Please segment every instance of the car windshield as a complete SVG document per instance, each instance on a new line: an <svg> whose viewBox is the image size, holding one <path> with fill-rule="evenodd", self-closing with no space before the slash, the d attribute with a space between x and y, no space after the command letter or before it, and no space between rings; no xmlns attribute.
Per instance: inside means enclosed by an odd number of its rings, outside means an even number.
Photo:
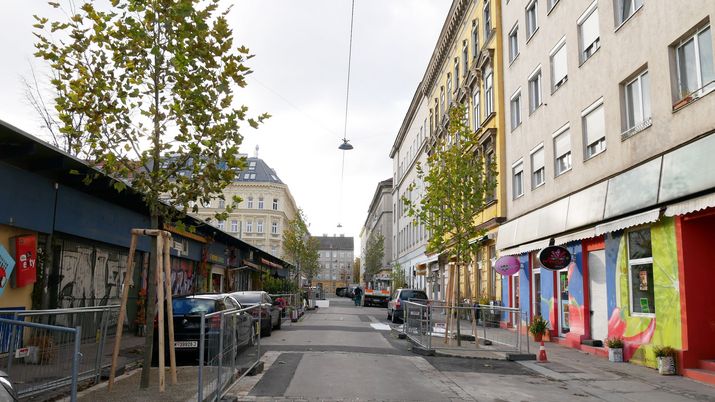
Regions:
<svg viewBox="0 0 715 402"><path fill-rule="evenodd" d="M261 293L245 293L241 294L237 293L235 294L231 294L242 304L257 304L261 302Z"/></svg>
<svg viewBox="0 0 715 402"><path fill-rule="evenodd" d="M211 313L215 311L215 307L216 303L215 300L208 299L186 298L174 299L172 303L173 309L173 314L175 315L198 314L203 311L207 313Z"/></svg>
<svg viewBox="0 0 715 402"><path fill-rule="evenodd" d="M425 292L418 290L403 290L400 294L400 299L402 300L417 299L421 299L426 300L427 296Z"/></svg>

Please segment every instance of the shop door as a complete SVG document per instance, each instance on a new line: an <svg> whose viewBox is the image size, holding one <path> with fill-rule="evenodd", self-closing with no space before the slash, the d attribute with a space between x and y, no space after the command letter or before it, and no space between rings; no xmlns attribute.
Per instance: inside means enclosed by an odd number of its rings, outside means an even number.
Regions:
<svg viewBox="0 0 715 402"><path fill-rule="evenodd" d="M570 331L569 322L569 303L568 280L568 268L558 271L558 293L557 291L558 301L559 327L559 335L563 336Z"/></svg>
<svg viewBox="0 0 715 402"><path fill-rule="evenodd" d="M604 340L608 335L607 295L606 282L605 250L596 250L588 253L588 263L591 327L591 339L596 340Z"/></svg>
<svg viewBox="0 0 715 402"><path fill-rule="evenodd" d="M512 275L511 278L511 307L519 309L520 305L520 300L519 295L520 297L519 280L519 273ZM515 326L517 325L518 315L514 314L510 314L510 320L512 325Z"/></svg>

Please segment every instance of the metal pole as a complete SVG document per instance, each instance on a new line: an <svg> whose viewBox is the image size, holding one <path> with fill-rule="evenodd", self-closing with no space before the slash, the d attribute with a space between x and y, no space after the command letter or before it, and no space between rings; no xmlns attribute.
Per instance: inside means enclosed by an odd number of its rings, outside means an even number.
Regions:
<svg viewBox="0 0 715 402"><path fill-rule="evenodd" d="M224 328L224 313L222 312L219 317L220 317L219 341L218 356L219 358L217 370L217 387L215 397L216 401L220 400L221 388L222 390L221 375L223 362Z"/></svg>
<svg viewBox="0 0 715 402"><path fill-rule="evenodd" d="M96 371L95 378L95 383L99 383L101 374L101 361L103 354L104 343L106 338L106 330L108 318L107 317L110 310L107 308L102 314L102 320L100 326L100 337L96 355L95 364Z"/></svg>
<svg viewBox="0 0 715 402"><path fill-rule="evenodd" d="M15 331L17 327L14 325L12 325L10 341L8 358L7 369L9 375L11 373L10 372L15 353Z"/></svg>
<svg viewBox="0 0 715 402"><path fill-rule="evenodd" d="M81 326L78 326L74 329L76 330L75 335L74 350L72 366L71 402L76 402L77 398L78 378L79 365L80 361L81 330Z"/></svg>
<svg viewBox="0 0 715 402"><path fill-rule="evenodd" d="M432 348L432 328L433 330L432 316L431 305L427 304L428 318L428 328L427 332L428 336L428 349L431 350Z"/></svg>
<svg viewBox="0 0 715 402"><path fill-rule="evenodd" d="M198 380L198 401L203 402L203 372L205 349L205 311L201 311L200 316L201 321L200 324L199 357Z"/></svg>

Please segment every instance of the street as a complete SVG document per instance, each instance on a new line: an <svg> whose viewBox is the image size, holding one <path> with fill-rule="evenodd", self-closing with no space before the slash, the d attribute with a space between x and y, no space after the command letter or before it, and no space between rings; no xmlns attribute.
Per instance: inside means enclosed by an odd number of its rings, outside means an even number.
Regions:
<svg viewBox="0 0 715 402"><path fill-rule="evenodd" d="M680 377L661 377L649 369L626 364L614 365L605 360L565 348L549 345L550 362L545 364L443 356L421 356L410 352L408 341L398 339L389 329L384 308L353 307L351 299L330 299L330 307L318 309L306 315L300 322L285 326L269 338L263 338L265 370L260 376L244 378L227 393L243 401L321 401L325 400L434 401L530 401L539 400L562 401L694 401L715 400L715 388Z"/></svg>

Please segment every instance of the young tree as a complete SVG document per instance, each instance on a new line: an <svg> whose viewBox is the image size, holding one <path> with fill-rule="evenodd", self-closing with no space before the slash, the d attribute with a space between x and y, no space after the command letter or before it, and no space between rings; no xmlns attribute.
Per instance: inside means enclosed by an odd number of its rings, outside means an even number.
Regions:
<svg viewBox="0 0 715 402"><path fill-rule="evenodd" d="M390 276L392 287L391 291L394 293L395 289L406 287L407 285L405 281L405 271L401 264L397 263L393 265Z"/></svg>
<svg viewBox="0 0 715 402"><path fill-rule="evenodd" d="M246 47L236 45L226 17L229 10L219 10L219 0L112 0L105 10L100 10L90 1L83 1L78 8L70 0L64 9L67 19L52 21L36 16L36 56L48 62L53 73L51 84L54 89L59 132L65 139L69 149L117 180L114 187L120 192L128 184L143 196L150 213L152 228L160 228L160 222L174 218L175 209L198 212L197 202L207 203L214 198L223 198L222 190L233 181L236 170L243 165L237 150L242 141L240 130L245 122L255 129L268 115L248 118L246 106L235 104L234 89L246 86L245 76L251 71L244 63L251 57ZM141 386L147 388L152 347L154 302L148 304L147 332ZM154 300L155 284L150 282L148 300ZM59 3L49 2L52 7L62 8ZM150 270L156 269L153 257ZM226 217L223 211L216 218Z"/></svg>
<svg viewBox="0 0 715 402"><path fill-rule="evenodd" d="M371 282L376 274L382 269L382 265L384 254L384 237L381 233L375 234L374 233L368 237L365 254L365 264L364 279L365 283Z"/></svg>
<svg viewBox="0 0 715 402"><path fill-rule="evenodd" d="M310 239L310 235L303 211L299 209L294 219L289 221L283 233L283 247L285 254L289 260L295 264L296 268L295 277L296 275L296 282L300 287L301 269L301 265L306 258L308 250L308 243Z"/></svg>
<svg viewBox="0 0 715 402"><path fill-rule="evenodd" d="M360 263L361 265L360 257L356 257L353 264L353 268L352 275L353 283L355 283L359 284L360 282Z"/></svg>
<svg viewBox="0 0 715 402"><path fill-rule="evenodd" d="M319 249L320 243L317 238L312 237L308 239L306 251L303 263L303 271L310 282L312 282L312 280L317 274L319 270Z"/></svg>
<svg viewBox="0 0 715 402"><path fill-rule="evenodd" d="M465 107L461 105L450 109L448 129L444 137L438 139L427 160L427 168L417 164L418 180L425 187L418 189L415 183L409 186L409 193L418 192L418 200L403 196L402 199L408 210L408 215L423 223L430 236L427 245L427 253L446 253L449 261L456 261L456 300L460 301L460 272L461 266L470 262L477 246L471 241L484 235L485 230L480 228L475 218L487 206L487 194L491 194L496 185L495 166L486 166L481 155L477 152L479 145L477 135L469 127ZM460 335L459 320L457 320L457 338L459 343Z"/></svg>

